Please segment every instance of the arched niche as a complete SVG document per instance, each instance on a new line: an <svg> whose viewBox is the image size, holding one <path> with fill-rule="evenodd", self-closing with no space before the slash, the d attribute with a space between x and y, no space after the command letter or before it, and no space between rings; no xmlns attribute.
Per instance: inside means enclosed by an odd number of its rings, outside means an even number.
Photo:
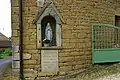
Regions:
<svg viewBox="0 0 120 80"><path fill-rule="evenodd" d="M61 48L61 31L62 23L64 23L64 22L61 16L58 11L55 7L53 3L47 3L49 4L45 4L43 8L42 7L41 11L39 11L36 17L35 23L37 24L37 47L40 48L52 48L56 49L57 48ZM46 33L47 31L45 30L48 30L48 34L49 33L51 34L52 32L52 41L50 37L50 40L49 37L47 38L49 39L48 43L49 42L51 43L47 46L44 45L44 40L46 40ZM49 28L46 28L47 27ZM50 36L48 35L47 35L48 36Z"/></svg>
<svg viewBox="0 0 120 80"><path fill-rule="evenodd" d="M47 25L49 25L51 30L51 35L52 33L51 38L52 38L50 42L50 45L48 46L56 46L56 19L55 21L54 17L50 16L46 16L42 19L41 24L41 28L42 42L42 46L44 46L43 41L44 39L48 39L46 37L47 29Z"/></svg>

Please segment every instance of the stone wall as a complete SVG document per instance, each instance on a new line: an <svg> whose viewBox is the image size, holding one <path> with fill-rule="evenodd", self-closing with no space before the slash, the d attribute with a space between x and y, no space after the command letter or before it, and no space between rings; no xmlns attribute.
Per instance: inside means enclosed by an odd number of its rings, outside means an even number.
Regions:
<svg viewBox="0 0 120 80"><path fill-rule="evenodd" d="M66 72L72 71L76 71L80 69L81 70L86 69L86 68L91 66L92 55L91 46L91 36L92 24L95 23L100 23L113 24L114 26L114 16L115 16L114 12L114 8L112 0L106 0L108 1L100 0L92 0L94 1L84 0L64 0L65 1L56 0L56 5L61 13L62 16L66 23L62 25L62 42L64 50L60 50L59 54L60 70L60 74L62 74Z"/></svg>
<svg viewBox="0 0 120 80"><path fill-rule="evenodd" d="M59 73L56 75L63 75L75 72L76 71L80 70L82 71L92 66L92 60L91 41L91 34L92 24L97 23L101 23L101 24L105 23L106 24L110 24L114 25L115 21L115 13L116 7L120 7L119 5L120 3L119 3L114 0L54 0L54 2L58 10L62 16L65 22L65 24L62 24L62 50L59 50ZM37 28L35 24L32 23L34 22L37 12L38 9L36 5L36 0L23 0L23 56L24 62L23 60L24 73L24 77L28 80L34 80L36 77L36 80L42 77L47 77L47 78L52 74L49 74L41 73L41 51L36 48L37 42L37 40L36 35L37 37L36 28ZM12 41L13 45L19 45L19 23L18 0L12 0Z"/></svg>

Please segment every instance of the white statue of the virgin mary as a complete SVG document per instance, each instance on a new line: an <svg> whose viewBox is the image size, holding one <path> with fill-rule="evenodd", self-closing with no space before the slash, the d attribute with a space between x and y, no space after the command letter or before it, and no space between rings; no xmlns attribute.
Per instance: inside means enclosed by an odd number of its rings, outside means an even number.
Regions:
<svg viewBox="0 0 120 80"><path fill-rule="evenodd" d="M51 41L52 41L52 30L49 22L48 21L45 31L45 38Z"/></svg>

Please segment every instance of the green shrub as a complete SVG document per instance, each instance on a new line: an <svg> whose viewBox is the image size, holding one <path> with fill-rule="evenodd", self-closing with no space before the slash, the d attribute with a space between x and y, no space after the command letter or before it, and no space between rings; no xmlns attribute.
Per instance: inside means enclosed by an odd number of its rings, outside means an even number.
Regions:
<svg viewBox="0 0 120 80"><path fill-rule="evenodd" d="M7 49L3 52L0 53L0 57L11 56L12 56L12 49L9 48Z"/></svg>

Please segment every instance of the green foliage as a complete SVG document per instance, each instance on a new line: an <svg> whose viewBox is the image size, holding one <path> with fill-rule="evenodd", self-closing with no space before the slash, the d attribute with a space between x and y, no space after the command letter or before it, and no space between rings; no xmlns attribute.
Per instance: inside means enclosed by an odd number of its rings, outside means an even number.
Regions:
<svg viewBox="0 0 120 80"><path fill-rule="evenodd" d="M12 56L12 49L10 48L6 49L5 51L1 51L0 53L0 57Z"/></svg>

